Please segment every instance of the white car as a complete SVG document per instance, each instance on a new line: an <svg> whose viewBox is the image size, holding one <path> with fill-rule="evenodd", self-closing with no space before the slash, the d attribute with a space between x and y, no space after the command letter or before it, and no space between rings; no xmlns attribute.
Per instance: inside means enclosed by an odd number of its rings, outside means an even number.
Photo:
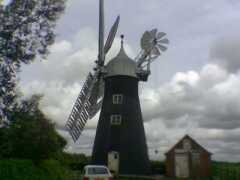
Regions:
<svg viewBox="0 0 240 180"><path fill-rule="evenodd" d="M83 178L83 180L113 180L113 177L109 170L106 166L100 165L88 165L84 167Z"/></svg>

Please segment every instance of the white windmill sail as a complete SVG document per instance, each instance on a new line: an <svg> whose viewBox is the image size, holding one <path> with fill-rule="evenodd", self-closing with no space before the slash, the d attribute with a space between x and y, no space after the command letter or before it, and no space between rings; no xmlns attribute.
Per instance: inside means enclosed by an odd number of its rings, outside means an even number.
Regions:
<svg viewBox="0 0 240 180"><path fill-rule="evenodd" d="M105 54L107 54L111 47L114 39L116 35L120 19L120 16L118 16L115 22L110 31L109 35L105 44L104 50Z"/></svg>
<svg viewBox="0 0 240 180"><path fill-rule="evenodd" d="M118 16L114 24L111 29L104 47L104 31L105 33L104 26L104 0L99 0L99 39L98 60L96 61L97 65L95 69L94 67L95 72L94 74L90 73L89 74L75 103L66 124L66 127L72 137L74 141L77 141L81 134L85 126L87 121L95 116L100 109L101 109L104 89L103 76L102 68L104 65L105 59L105 55L111 47L115 37L118 27L120 17Z"/></svg>

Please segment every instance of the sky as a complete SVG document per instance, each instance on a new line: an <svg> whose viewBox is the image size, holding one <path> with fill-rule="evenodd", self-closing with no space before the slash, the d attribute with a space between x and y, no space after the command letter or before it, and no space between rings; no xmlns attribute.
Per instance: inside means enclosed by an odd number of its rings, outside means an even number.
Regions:
<svg viewBox="0 0 240 180"><path fill-rule="evenodd" d="M120 35L125 34L125 49L130 58L134 58L140 50L140 38L145 31L155 28L166 33L170 43L167 51L152 63L150 76L148 82L141 82L139 86L140 98L150 158L158 160L164 160L164 153L187 133L213 154L212 159L222 161L240 161L240 70L240 31L240 0L211 0L207 1L197 0L130 0L123 0L119 1L105 0L106 26L106 36L117 15L121 16L119 30L113 46L107 57L107 61L114 57L118 52L120 47ZM56 29L57 38L55 44L50 47L50 54L46 60L38 59L33 64L23 67L20 77L20 89L26 97L36 93L44 94L41 104L42 111L55 122L59 131L68 141L67 151L72 152L91 154L98 119L98 115L88 122L86 127L78 142L74 144L64 127L70 112L88 72L92 69L97 56L98 32L98 0L68 0L66 11L58 22ZM158 150L157 155L154 150Z"/></svg>

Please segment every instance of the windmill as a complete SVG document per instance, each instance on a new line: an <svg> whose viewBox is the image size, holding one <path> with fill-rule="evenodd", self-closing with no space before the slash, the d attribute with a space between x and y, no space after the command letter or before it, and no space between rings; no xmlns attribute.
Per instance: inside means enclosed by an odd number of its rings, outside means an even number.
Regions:
<svg viewBox="0 0 240 180"><path fill-rule="evenodd" d="M105 44L104 43L104 0L100 0L99 7L99 43L98 58L96 61L96 66L93 73L89 73L80 93L75 103L67 122L66 127L75 142L77 141L81 134L87 121L95 116L97 112L101 109L94 144L92 155L92 164L108 164L108 155L114 151L119 165L119 172L122 174L150 174L150 165L148 157L146 141L140 105L138 93L138 85L139 81L147 81L150 71L150 64L159 57L161 53L167 50L166 46L169 42L165 33L159 32L155 29L144 33L141 40L141 51L134 60L130 59L125 52L124 47L123 36L122 34L121 49L117 56L105 64L105 56L110 49L114 40L120 19L119 15L111 29Z"/></svg>

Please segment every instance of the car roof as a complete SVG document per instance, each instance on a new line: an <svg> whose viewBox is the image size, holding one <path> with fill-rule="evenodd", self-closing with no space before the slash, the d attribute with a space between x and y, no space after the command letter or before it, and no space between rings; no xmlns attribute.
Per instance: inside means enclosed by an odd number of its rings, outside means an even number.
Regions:
<svg viewBox="0 0 240 180"><path fill-rule="evenodd" d="M95 167L107 168L106 166L102 165L88 165L84 167L87 168L97 168Z"/></svg>

